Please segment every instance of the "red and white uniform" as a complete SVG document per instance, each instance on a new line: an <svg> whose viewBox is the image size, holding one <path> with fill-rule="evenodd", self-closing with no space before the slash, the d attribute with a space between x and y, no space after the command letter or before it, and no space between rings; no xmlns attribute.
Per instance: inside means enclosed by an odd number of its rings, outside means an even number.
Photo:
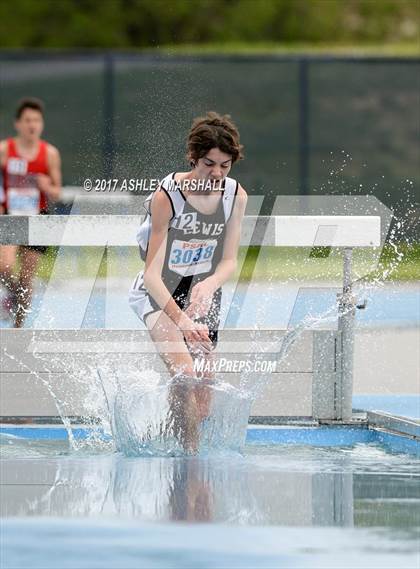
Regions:
<svg viewBox="0 0 420 569"><path fill-rule="evenodd" d="M18 154L16 147L15 140L11 138L7 140L7 148L6 161L3 167L3 181L4 191L1 197L1 204L4 208L6 214L13 215L33 215L46 212L48 208L47 195L38 189L37 174L49 174L47 159L47 142L40 140L38 153L34 160L29 161Z"/></svg>

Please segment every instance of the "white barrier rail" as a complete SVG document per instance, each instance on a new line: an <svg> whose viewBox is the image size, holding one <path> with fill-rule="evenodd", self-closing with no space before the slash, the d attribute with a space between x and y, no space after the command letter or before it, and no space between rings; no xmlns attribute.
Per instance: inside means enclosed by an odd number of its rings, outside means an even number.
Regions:
<svg viewBox="0 0 420 569"><path fill-rule="evenodd" d="M285 216L245 216L241 238L241 245L283 246L294 247L328 246L341 248L370 247L379 246L381 237L380 227L381 221L379 216L336 216L289 215ZM137 246L136 233L144 217L132 215L37 215L33 216L0 216L0 244L70 246Z"/></svg>

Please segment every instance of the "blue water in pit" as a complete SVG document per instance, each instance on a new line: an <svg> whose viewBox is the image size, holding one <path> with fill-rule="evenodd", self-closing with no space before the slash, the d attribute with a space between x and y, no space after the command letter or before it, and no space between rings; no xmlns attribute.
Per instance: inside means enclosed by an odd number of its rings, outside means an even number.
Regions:
<svg viewBox="0 0 420 569"><path fill-rule="evenodd" d="M1 469L2 515L2 569L21 568L179 568L352 568L357 567L418 568L418 556L420 488L419 461L412 456L388 451L376 443L358 443L345 447L310 447L306 445L287 446L264 444L246 446L243 454L231 453L199 458L129 458L101 449L83 448L71 453L65 441L24 440L3 436Z"/></svg>

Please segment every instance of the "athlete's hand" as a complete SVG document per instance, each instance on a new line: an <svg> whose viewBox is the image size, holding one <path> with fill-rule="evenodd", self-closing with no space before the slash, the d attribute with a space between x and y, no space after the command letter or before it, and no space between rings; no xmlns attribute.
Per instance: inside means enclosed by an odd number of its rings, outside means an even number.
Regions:
<svg viewBox="0 0 420 569"><path fill-rule="evenodd" d="M37 181L38 189L48 195L51 191L52 183L50 176L43 174L37 174Z"/></svg>
<svg viewBox="0 0 420 569"><path fill-rule="evenodd" d="M179 323L179 327L183 334L187 345L195 352L200 352L209 353L212 349L212 345L210 340L208 327L202 323L195 322L185 315Z"/></svg>
<svg viewBox="0 0 420 569"><path fill-rule="evenodd" d="M210 309L212 303L213 295L216 289L212 282L208 279L207 279L196 284L192 289L190 297L190 303L185 312L191 318L199 318L207 315Z"/></svg>

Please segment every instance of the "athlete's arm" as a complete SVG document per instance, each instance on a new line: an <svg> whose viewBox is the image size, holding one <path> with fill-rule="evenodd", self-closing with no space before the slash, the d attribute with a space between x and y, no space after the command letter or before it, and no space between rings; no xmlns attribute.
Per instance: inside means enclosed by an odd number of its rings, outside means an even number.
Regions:
<svg viewBox="0 0 420 569"><path fill-rule="evenodd" d="M237 258L241 232L241 225L245 212L247 201L247 195L245 190L239 186L232 213L227 225L222 258L218 264L213 274L194 286L191 293L191 302L186 313L190 315L195 313L202 316L203 310L200 310L200 304L204 303L204 308L206 308L206 300L211 299L213 293L227 281L234 273L237 267Z"/></svg>
<svg viewBox="0 0 420 569"><path fill-rule="evenodd" d="M0 167L4 167L6 161L7 147L7 140L1 140L0 143Z"/></svg>
<svg viewBox="0 0 420 569"><path fill-rule="evenodd" d="M36 175L39 189L45 193L51 201L58 201L60 197L61 193L62 176L61 171L61 159L60 154L57 148L49 144L47 146L47 160L49 175L41 174Z"/></svg>
<svg viewBox="0 0 420 569"><path fill-rule="evenodd" d="M1 140L0 143L0 168L3 168L5 164L6 160L7 148L7 141L5 140ZM0 215L5 213L4 212L4 208L1 202L2 202L4 198L5 200L3 192L1 178L0 181Z"/></svg>
<svg viewBox="0 0 420 569"><path fill-rule="evenodd" d="M222 258L220 262L217 266L214 274L209 278L216 289L223 285L234 273L237 267L237 259L239 246L240 242L242 221L244 216L248 198L246 192L242 186L239 186L233 210L227 225Z"/></svg>
<svg viewBox="0 0 420 569"><path fill-rule="evenodd" d="M155 301L159 306L183 332L187 341L192 341L210 343L208 333L195 323L181 310L172 297L161 277L165 256L169 224L172 217L172 209L168 197L165 192L158 190L153 197L151 204L151 217L152 223L144 274L144 285Z"/></svg>
<svg viewBox="0 0 420 569"><path fill-rule="evenodd" d="M163 191L159 190L154 193L151 203L151 232L147 252L144 274L144 285L158 305L162 308L175 323L178 323L181 316L181 311L171 296L161 277L165 255L169 223L172 216L172 210L167 196Z"/></svg>

